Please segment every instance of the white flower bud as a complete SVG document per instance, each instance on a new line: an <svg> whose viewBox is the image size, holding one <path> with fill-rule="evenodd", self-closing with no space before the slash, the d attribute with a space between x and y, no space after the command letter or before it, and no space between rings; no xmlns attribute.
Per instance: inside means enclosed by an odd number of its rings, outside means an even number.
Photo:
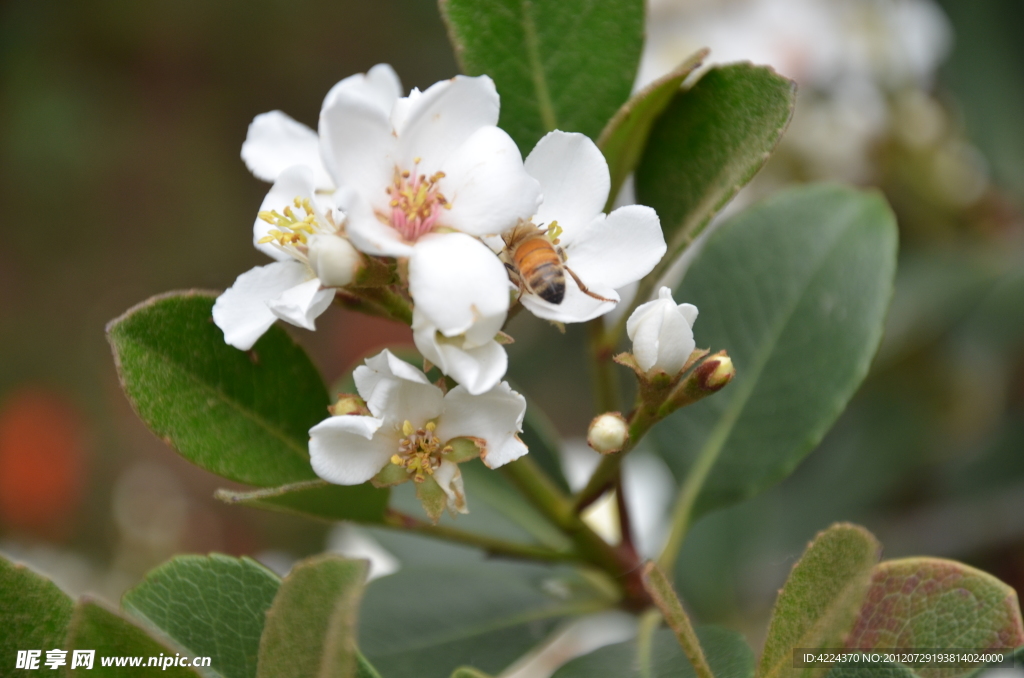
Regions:
<svg viewBox="0 0 1024 678"><path fill-rule="evenodd" d="M698 315L698 309L690 304L675 305L669 287L661 287L657 299L638 306L627 321L627 333L633 344L633 354L640 368L649 372L655 368L673 376L679 373L695 348L692 326Z"/></svg>
<svg viewBox="0 0 1024 678"><path fill-rule="evenodd" d="M362 257L347 239L338 235L320 234L314 234L309 238L308 249L308 259L311 267L324 287L343 287L353 282L363 266Z"/></svg>
<svg viewBox="0 0 1024 678"><path fill-rule="evenodd" d="M625 445L629 436L627 423L620 413L610 412L598 416L593 419L588 430L587 441L590 447L603 454L609 454L621 451Z"/></svg>

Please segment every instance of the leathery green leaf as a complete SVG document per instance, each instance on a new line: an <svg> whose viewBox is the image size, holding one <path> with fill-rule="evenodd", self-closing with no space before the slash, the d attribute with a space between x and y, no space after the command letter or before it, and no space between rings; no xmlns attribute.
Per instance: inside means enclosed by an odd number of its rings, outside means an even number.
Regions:
<svg viewBox="0 0 1024 678"><path fill-rule="evenodd" d="M839 647L845 635L851 628L867 592L873 568L879 559L881 546L868 531L855 525L837 524L820 533L808 546L800 560L795 564L775 604L757 674L761 678L779 678L786 676L815 675L815 668L799 669L793 667L793 648L805 648L809 650ZM817 669L817 675L824 673L825 668Z"/></svg>
<svg viewBox="0 0 1024 678"><path fill-rule="evenodd" d="M273 327L247 352L225 345L222 333L212 321L213 294L196 291L159 296L142 303L108 325L107 332L124 390L142 421L183 456L203 468L225 478L257 486L272 486L316 478L308 460L308 429L327 416L328 397L322 379L305 353L280 327Z"/></svg>
<svg viewBox="0 0 1024 678"><path fill-rule="evenodd" d="M894 217L881 195L833 185L813 185L787 190L737 216L712 233L674 294L676 301L694 303L702 312L694 328L698 346L727 350L736 367L736 376L725 390L677 412L652 430L658 449L678 479L686 476L697 458L710 462L691 519L706 511L750 498L786 476L828 431L865 376L880 338L895 273L897 236Z"/></svg>
<svg viewBox="0 0 1024 678"><path fill-rule="evenodd" d="M0 636L0 661L5 668L14 667L18 650L44 650L62 647L73 608L72 600L50 580L21 564L17 564L0 557L0 628L4 629Z"/></svg>
<svg viewBox="0 0 1024 678"><path fill-rule="evenodd" d="M651 83L630 98L616 113L603 130L597 142L609 165L611 188L606 209L611 207L624 181L636 168L639 162L654 122L669 104L686 78L700 65L710 50L702 49L688 58L674 70Z"/></svg>
<svg viewBox="0 0 1024 678"><path fill-rule="evenodd" d="M163 638L159 640L148 631L119 614L88 598L84 598L78 602L72 615L67 638L61 649L68 650L68 674L102 678L111 677L121 677L131 672L126 666L149 666L148 673L160 671L160 675L176 678L198 678L205 675L190 666L197 658ZM70 670L74 650L95 650L93 669L78 668ZM130 662L135 659L141 663L103 666L102 658L115 658ZM189 666L175 666L169 663L165 670L163 663L169 659L180 664L185 661ZM160 662L150 666L149 661Z"/></svg>
<svg viewBox="0 0 1024 678"><path fill-rule="evenodd" d="M629 96L638 67L643 43L644 0L440 0L440 7L458 60L465 74L492 76L501 97L500 125L514 139L525 157L544 133L557 129L597 138L606 122Z"/></svg>
<svg viewBox="0 0 1024 678"><path fill-rule="evenodd" d="M350 486L334 485L322 480L315 480L246 492L239 492L223 489L217 490L215 497L226 503L290 513L329 521L348 520L366 523L377 523L382 522L388 503L390 492L389 488L376 488L369 484Z"/></svg>
<svg viewBox="0 0 1024 678"><path fill-rule="evenodd" d="M265 618L280 584L279 578L266 568L250 558L235 558L219 554L207 556L179 556L148 573L143 582L124 594L121 604L125 611L157 628L194 656L211 656L211 666L205 670L212 675L228 678L250 678L256 674L257 656Z"/></svg>
<svg viewBox="0 0 1024 678"><path fill-rule="evenodd" d="M990 575L958 562L934 558L909 558L883 562L875 567L870 587L857 619L846 641L847 648L866 649L1012 649L1024 644L1024 630L1018 598L1014 589ZM923 678L932 678L969 673L970 669L951 674L949 667L933 664L914 669Z"/></svg>
<svg viewBox="0 0 1024 678"><path fill-rule="evenodd" d="M668 246L665 267L695 238L714 216L762 167L782 137L792 115L795 99L795 84L768 68L740 63L712 68L689 88L678 91L653 126L636 172L636 202L653 207L659 214Z"/></svg>
<svg viewBox="0 0 1024 678"><path fill-rule="evenodd" d="M360 667L355 636L356 618L368 568L366 561L348 560L334 555L323 555L308 559L296 565L284 580L266 617L266 624L259 648L258 678L352 678L360 674L366 675L373 667Z"/></svg>

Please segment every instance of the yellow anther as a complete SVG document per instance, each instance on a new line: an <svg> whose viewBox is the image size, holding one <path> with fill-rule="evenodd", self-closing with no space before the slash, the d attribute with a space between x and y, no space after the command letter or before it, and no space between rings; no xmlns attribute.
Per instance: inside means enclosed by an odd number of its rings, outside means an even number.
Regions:
<svg viewBox="0 0 1024 678"><path fill-rule="evenodd" d="M416 431L409 420L405 420L402 426L403 435L407 437L412 435Z"/></svg>
<svg viewBox="0 0 1024 678"><path fill-rule="evenodd" d="M425 426L426 430L432 433L436 430L436 423L433 421L429 421Z"/></svg>
<svg viewBox="0 0 1024 678"><path fill-rule="evenodd" d="M414 163L414 164L418 165L421 162L422 158L420 157L415 157L413 161Z"/></svg>
<svg viewBox="0 0 1024 678"><path fill-rule="evenodd" d="M395 465L402 466L404 465L404 461L400 455L395 454L390 458L390 462Z"/></svg>

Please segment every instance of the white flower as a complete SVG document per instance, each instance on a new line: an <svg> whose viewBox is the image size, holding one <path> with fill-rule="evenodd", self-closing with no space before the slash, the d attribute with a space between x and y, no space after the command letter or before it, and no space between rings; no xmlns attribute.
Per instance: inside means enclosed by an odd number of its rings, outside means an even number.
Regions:
<svg viewBox="0 0 1024 678"><path fill-rule="evenodd" d="M362 257L340 233L343 217L330 203L329 199L314 195L314 172L307 167L297 166L284 171L266 196L254 225L254 245L277 261L268 265L254 268L238 277L233 286L218 297L213 309L214 322L224 331L226 343L247 351L278 318L305 329L315 329L314 320L327 309L334 297L334 287L350 284L362 266Z"/></svg>
<svg viewBox="0 0 1024 678"><path fill-rule="evenodd" d="M478 318L502 317L509 305L509 289L504 266L476 236L500 234L535 212L540 200L540 186L524 170L521 156L513 140L496 126L500 101L493 83L486 75L474 78L459 76L396 100L388 111L366 97L342 87L322 111L319 129L326 169L338 187L337 202L347 215L346 232L358 249L372 255L409 258L409 291L418 309L447 338L470 332Z"/></svg>
<svg viewBox="0 0 1024 678"><path fill-rule="evenodd" d="M640 368L648 372L654 369L659 369L673 376L679 373L695 348L695 343L692 328L698 314L697 307L686 303L676 306L669 287L662 287L659 291L659 298L638 306L627 321L627 333L633 344L633 354Z"/></svg>
<svg viewBox="0 0 1024 678"><path fill-rule="evenodd" d="M353 376L358 390L372 416L348 415L330 417L310 430L310 460L316 473L329 482L346 485L362 484L392 466L419 484L436 482L447 496L449 508L465 512L465 501L459 469L452 459L452 440L466 438L474 441L485 464L494 469L520 457L529 451L516 435L521 431L526 404L524 398L503 382L482 395L472 395L461 385L445 394L420 371L385 350L355 370Z"/></svg>
<svg viewBox="0 0 1024 678"><path fill-rule="evenodd" d="M273 183L285 169L295 165L305 165L313 170L316 188L321 191L333 191L335 186L322 161L322 144L317 132L291 118L283 112L274 110L257 116L250 125L241 153L243 161L256 177ZM362 97L370 105L377 105L387 113L401 94L401 86L398 76L388 64L377 64L365 74L356 74L343 79L330 90L324 100L322 109L328 107L342 91L352 96Z"/></svg>
<svg viewBox="0 0 1024 678"><path fill-rule="evenodd" d="M472 395L478 395L490 390L499 382L506 372L508 359L505 350L494 338L502 325L504 314L479 321L468 332L452 337L447 337L416 307L413 312L413 338L418 351L445 374L453 378Z"/></svg>
<svg viewBox="0 0 1024 678"><path fill-rule="evenodd" d="M524 288L519 301L536 316L557 322L583 322L612 311L619 299L616 289L638 280L651 271L667 250L657 214L650 207L635 205L622 207L607 215L603 213L610 187L609 171L602 153L590 139L582 134L554 131L543 137L525 161L526 170L539 181L544 197L543 203L533 217L532 224L550 229L557 221L557 237L566 268L564 298L555 304ZM581 290L572 273L593 293L589 295Z"/></svg>

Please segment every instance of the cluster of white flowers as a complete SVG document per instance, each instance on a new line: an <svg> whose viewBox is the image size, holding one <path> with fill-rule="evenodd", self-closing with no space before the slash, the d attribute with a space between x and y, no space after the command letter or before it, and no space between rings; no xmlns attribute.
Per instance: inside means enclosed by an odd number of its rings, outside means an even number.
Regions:
<svg viewBox="0 0 1024 678"><path fill-rule="evenodd" d="M524 162L515 142L497 126L500 99L491 78L458 76L402 98L400 81L390 66L383 64L337 83L325 97L316 132L277 110L254 118L241 156L255 176L273 183L254 224L254 245L276 262L245 272L216 302L212 313L228 344L247 351L278 318L310 330L341 288L356 294L371 263L393 272L392 285L411 303L413 338L419 353L459 385L445 395L419 371L386 352L372 358L354 374L370 416L348 413L331 417L311 430L311 459L316 472L331 482L354 485L375 477L391 463L419 481L434 478L456 511L464 508L458 467L448 461L452 438L471 438L488 466L500 466L527 452L517 437L526 403L502 381L508 363L500 332L515 301L539 317L559 323L585 322L613 310L620 298L616 290L639 280L652 270L667 250L657 215L650 207L631 205L604 214L610 191L609 168L599 148L585 135L555 131L542 138Z"/></svg>

